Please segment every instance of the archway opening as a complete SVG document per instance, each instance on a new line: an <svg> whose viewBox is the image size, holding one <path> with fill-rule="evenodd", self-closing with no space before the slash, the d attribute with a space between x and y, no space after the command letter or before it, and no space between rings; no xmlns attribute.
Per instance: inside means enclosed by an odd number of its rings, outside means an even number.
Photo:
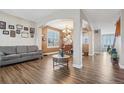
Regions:
<svg viewBox="0 0 124 93"><path fill-rule="evenodd" d="M59 50L63 48L65 53L65 54L72 55L73 49L73 41L72 37L73 29L73 20L71 19L55 19L57 20L53 20L46 23L42 28L42 49L44 54L47 55L51 54L58 53Z"/></svg>

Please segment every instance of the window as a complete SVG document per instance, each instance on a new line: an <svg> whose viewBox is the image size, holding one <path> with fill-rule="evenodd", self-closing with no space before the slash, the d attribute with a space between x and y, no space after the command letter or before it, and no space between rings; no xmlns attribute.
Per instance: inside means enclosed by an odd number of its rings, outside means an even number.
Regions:
<svg viewBox="0 0 124 93"><path fill-rule="evenodd" d="M47 47L50 48L58 48L59 46L59 41L60 37L59 36L59 32L57 31L53 31L55 30L48 29L47 36Z"/></svg>
<svg viewBox="0 0 124 93"><path fill-rule="evenodd" d="M108 46L112 46L114 41L114 34L105 34L107 35L102 35L102 46L103 48L107 48Z"/></svg>

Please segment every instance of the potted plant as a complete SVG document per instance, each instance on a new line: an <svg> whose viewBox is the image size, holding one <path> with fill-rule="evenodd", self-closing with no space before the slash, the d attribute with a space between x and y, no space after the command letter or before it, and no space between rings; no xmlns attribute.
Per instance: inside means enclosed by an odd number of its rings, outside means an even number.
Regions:
<svg viewBox="0 0 124 93"><path fill-rule="evenodd" d="M111 58L114 63L118 63L118 58L119 60L118 54L116 50L116 48L113 48L111 52Z"/></svg>

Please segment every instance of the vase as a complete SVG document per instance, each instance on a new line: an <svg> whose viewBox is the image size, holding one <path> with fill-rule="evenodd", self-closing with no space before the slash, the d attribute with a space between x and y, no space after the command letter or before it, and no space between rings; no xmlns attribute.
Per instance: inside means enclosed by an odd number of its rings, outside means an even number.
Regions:
<svg viewBox="0 0 124 93"><path fill-rule="evenodd" d="M59 51L59 55L62 57L64 57L64 53L63 49L60 49Z"/></svg>
<svg viewBox="0 0 124 93"><path fill-rule="evenodd" d="M64 51L62 49L61 53L61 57L64 57Z"/></svg>

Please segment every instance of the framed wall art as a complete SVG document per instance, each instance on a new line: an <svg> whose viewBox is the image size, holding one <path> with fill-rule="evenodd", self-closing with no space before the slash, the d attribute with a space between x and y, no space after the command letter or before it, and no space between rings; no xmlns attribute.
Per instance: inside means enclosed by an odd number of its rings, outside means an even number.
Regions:
<svg viewBox="0 0 124 93"><path fill-rule="evenodd" d="M30 28L30 33L35 33L35 28Z"/></svg>
<svg viewBox="0 0 124 93"><path fill-rule="evenodd" d="M8 28L11 29L15 29L14 25L9 25Z"/></svg>
<svg viewBox="0 0 124 93"><path fill-rule="evenodd" d="M16 34L20 34L21 31L20 30L16 30Z"/></svg>
<svg viewBox="0 0 124 93"><path fill-rule="evenodd" d="M34 33L30 33L30 37L33 38L34 37Z"/></svg>
<svg viewBox="0 0 124 93"><path fill-rule="evenodd" d="M7 30L3 30L3 34L5 35L9 35L9 31Z"/></svg>
<svg viewBox="0 0 124 93"><path fill-rule="evenodd" d="M0 29L6 29L6 22L2 21L0 21Z"/></svg>
<svg viewBox="0 0 124 93"><path fill-rule="evenodd" d="M27 31L28 31L28 27L24 27L24 30Z"/></svg>
<svg viewBox="0 0 124 93"><path fill-rule="evenodd" d="M17 30L22 30L23 29L23 25L19 24L17 24L16 27Z"/></svg>
<svg viewBox="0 0 124 93"><path fill-rule="evenodd" d="M22 38L28 38L29 37L29 33L27 32L22 32L21 35Z"/></svg>
<svg viewBox="0 0 124 93"><path fill-rule="evenodd" d="M16 37L16 34L14 30L10 30L10 37Z"/></svg>

